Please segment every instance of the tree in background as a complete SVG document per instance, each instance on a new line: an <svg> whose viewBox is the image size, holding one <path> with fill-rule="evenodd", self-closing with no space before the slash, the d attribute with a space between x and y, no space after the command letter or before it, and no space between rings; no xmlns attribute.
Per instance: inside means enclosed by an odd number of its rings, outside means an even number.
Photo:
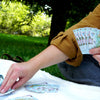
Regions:
<svg viewBox="0 0 100 100"><path fill-rule="evenodd" d="M14 1L19 1L25 3L25 4L29 4L31 7L32 9L33 7L34 12L37 12L37 10L46 10L44 11L50 15L51 14L52 14L51 27L49 39L48 41L48 45L49 45L52 38L57 35L60 31L64 31L66 27L66 21L68 25L67 24L67 28L71 26L79 21L84 17L97 6L98 3L100 3L100 0L16 0ZM15 0L11 0L13 1Z"/></svg>
<svg viewBox="0 0 100 100"><path fill-rule="evenodd" d="M66 27L66 22L70 21L68 22L70 22L68 27L67 28L71 26L79 21L84 17L97 6L98 3L100 3L100 0L25 0L27 4L31 4L32 7L33 3L33 2L37 2L38 4L38 5L42 6L43 9L44 7L44 10L48 11L49 14L53 14L51 24L50 37L49 35L48 45L49 45L52 38L57 35L60 31L64 31ZM45 10L45 5L47 5L51 7L53 9L51 10L50 8L46 9Z"/></svg>
<svg viewBox="0 0 100 100"><path fill-rule="evenodd" d="M0 4L0 31L1 33L14 34L26 35L37 36L48 36L50 31L50 27L51 17L50 18L47 14L46 15L44 11L41 12L40 10L32 11L32 9L29 5L25 5L24 3L16 1L17 2L13 1L14 2L6 1L7 2L3 1ZM37 6L35 5L31 7Z"/></svg>

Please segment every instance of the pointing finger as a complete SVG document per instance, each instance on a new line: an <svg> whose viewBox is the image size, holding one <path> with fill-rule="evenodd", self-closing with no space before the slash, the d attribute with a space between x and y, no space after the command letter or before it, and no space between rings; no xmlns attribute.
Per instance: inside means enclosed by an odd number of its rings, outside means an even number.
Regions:
<svg viewBox="0 0 100 100"><path fill-rule="evenodd" d="M18 76L18 75L15 74L17 73L13 73L9 78L9 79L4 86L1 91L1 93L4 93L10 89L16 81Z"/></svg>
<svg viewBox="0 0 100 100"><path fill-rule="evenodd" d="M9 79L9 77L10 77L12 73L12 71L11 67L8 71L8 72L0 88L0 91L4 88L6 84Z"/></svg>

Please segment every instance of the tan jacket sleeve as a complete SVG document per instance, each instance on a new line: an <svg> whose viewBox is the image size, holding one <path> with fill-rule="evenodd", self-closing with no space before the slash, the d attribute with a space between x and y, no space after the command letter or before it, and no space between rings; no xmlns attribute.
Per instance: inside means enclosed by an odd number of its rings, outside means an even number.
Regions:
<svg viewBox="0 0 100 100"><path fill-rule="evenodd" d="M84 18L78 23L74 25L70 28L68 29L64 32L60 32L57 36L52 39L51 44L56 46L58 48L65 54L69 57L69 59L65 61L67 62L67 63L73 66L79 66L81 64L82 58L83 57L79 47L75 38L73 31L75 29L85 27L91 27L100 29L100 4L92 11L94 12L90 12L88 16Z"/></svg>

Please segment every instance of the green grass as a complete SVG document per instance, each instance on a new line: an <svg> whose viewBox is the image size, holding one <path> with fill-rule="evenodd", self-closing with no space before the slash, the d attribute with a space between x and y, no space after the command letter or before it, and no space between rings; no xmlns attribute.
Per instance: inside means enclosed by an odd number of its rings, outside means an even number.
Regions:
<svg viewBox="0 0 100 100"><path fill-rule="evenodd" d="M19 56L23 58L24 60L25 61L26 61L33 57L39 53L47 47L48 39L48 37L34 37L26 36L16 35L6 34L0 33L0 58L2 54L6 53L12 56L12 57ZM58 65L55 65L51 66L47 68L41 69L46 71L53 75L57 76L58 77L64 78L61 74L57 66Z"/></svg>

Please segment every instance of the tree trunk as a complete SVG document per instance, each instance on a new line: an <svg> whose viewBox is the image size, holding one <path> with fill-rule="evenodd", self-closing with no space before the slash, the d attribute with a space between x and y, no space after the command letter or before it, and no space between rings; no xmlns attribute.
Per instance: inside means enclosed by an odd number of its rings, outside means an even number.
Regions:
<svg viewBox="0 0 100 100"><path fill-rule="evenodd" d="M64 31L66 26L67 17L66 16L66 12L67 8L64 3L62 4L59 3L57 6L52 8L53 10L53 14L51 24L50 37L49 35L48 45L50 45L50 41L61 31Z"/></svg>

